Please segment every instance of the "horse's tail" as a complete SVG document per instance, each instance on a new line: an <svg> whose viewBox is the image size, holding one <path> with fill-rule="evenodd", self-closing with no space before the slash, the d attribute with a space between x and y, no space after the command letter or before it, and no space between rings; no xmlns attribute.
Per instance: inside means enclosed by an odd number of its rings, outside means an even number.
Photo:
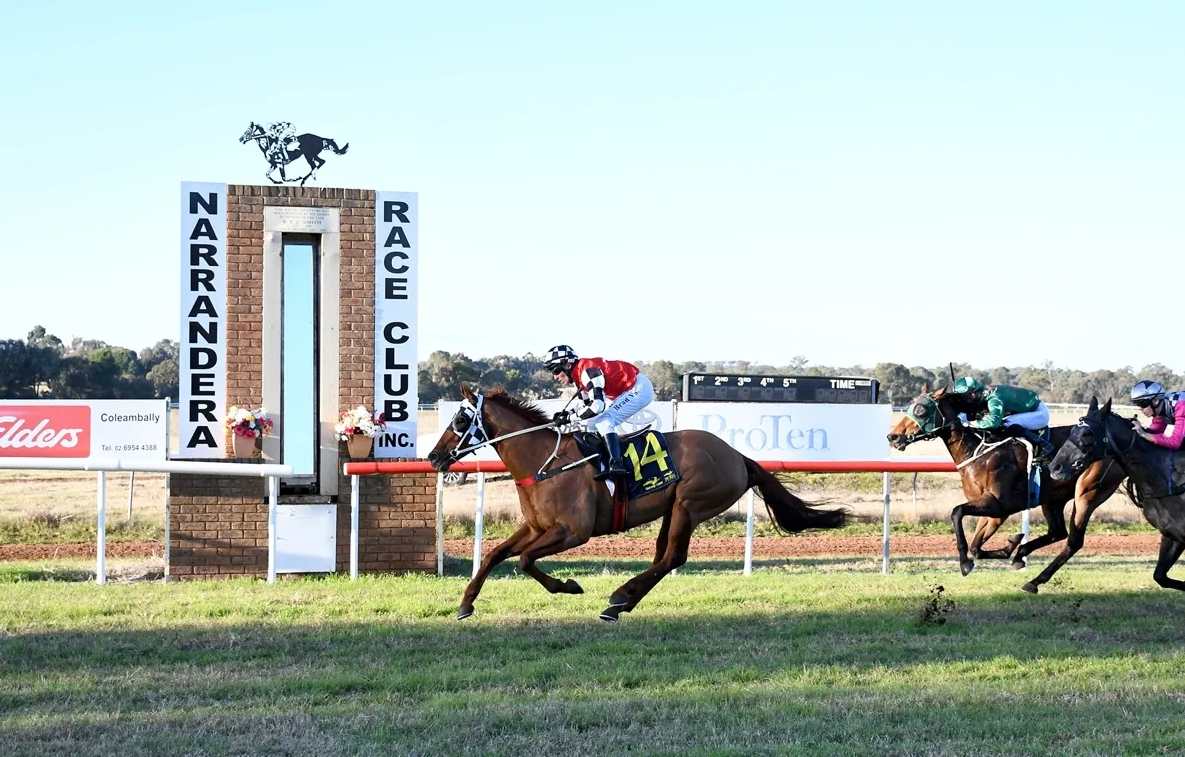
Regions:
<svg viewBox="0 0 1185 757"><path fill-rule="evenodd" d="M756 486L764 501L771 518L783 532L798 532L808 529L831 529L843 527L847 521L847 513L843 510L828 510L818 509L815 504L804 501L786 489L780 481L771 473L762 468L758 463L742 455L749 477L749 488Z"/></svg>
<svg viewBox="0 0 1185 757"><path fill-rule="evenodd" d="M332 139L325 139L324 143L326 147L332 150L335 154L342 155L346 153L348 149L348 143L339 149L334 140Z"/></svg>

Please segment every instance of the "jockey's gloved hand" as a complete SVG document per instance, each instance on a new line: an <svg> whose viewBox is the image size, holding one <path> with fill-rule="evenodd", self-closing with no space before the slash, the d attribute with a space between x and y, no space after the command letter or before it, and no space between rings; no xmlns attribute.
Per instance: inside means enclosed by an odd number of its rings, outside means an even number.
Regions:
<svg viewBox="0 0 1185 757"><path fill-rule="evenodd" d="M563 410L555 413L552 420L553 424L558 426L567 425L570 421L569 411Z"/></svg>

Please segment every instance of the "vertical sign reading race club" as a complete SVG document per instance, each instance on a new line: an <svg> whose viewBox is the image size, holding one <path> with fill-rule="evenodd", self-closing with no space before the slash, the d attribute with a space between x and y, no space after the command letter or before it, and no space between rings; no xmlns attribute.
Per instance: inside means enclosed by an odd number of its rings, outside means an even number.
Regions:
<svg viewBox="0 0 1185 757"><path fill-rule="evenodd" d="M375 439L374 458L415 458L418 400L417 323L418 241L418 194L403 192L376 192L375 241L375 408L384 415L387 430Z"/></svg>
<svg viewBox="0 0 1185 757"><path fill-rule="evenodd" d="M227 226L226 205L227 193L225 184L183 182L181 196L181 338L179 348L179 457L222 457L225 453L224 427L226 374L226 246Z"/></svg>

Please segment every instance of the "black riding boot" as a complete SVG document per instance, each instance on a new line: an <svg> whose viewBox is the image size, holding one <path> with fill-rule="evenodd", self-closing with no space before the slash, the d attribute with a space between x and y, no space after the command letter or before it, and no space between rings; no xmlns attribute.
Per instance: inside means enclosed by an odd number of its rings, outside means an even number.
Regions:
<svg viewBox="0 0 1185 757"><path fill-rule="evenodd" d="M630 472L624 466L621 457L621 451L617 433L610 432L604 435L604 439L609 458L607 468L593 476L598 481L625 475Z"/></svg>
<svg viewBox="0 0 1185 757"><path fill-rule="evenodd" d="M1034 446L1034 462L1039 465L1048 465L1055 453L1055 449L1053 444L1049 438L1050 434L1048 428L1043 429L1039 432L1029 430L1022 427L1020 430L1025 438L1029 440Z"/></svg>

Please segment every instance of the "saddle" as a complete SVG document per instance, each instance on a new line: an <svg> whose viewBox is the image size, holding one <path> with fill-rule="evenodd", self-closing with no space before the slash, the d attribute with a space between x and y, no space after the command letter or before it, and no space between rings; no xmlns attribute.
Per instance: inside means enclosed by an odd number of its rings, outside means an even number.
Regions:
<svg viewBox="0 0 1185 757"><path fill-rule="evenodd" d="M664 434L652 429L651 423L631 433L620 435L618 439L623 457L629 461L627 468L633 466L633 474L605 481L613 500L610 533L618 533L626 530L628 523L628 503L667 487L680 479L680 474L672 458ZM594 432L576 431L573 436L583 456L598 455L597 463L603 471L608 465L608 453L603 437Z"/></svg>
<svg viewBox="0 0 1185 757"><path fill-rule="evenodd" d="M603 438L599 433L586 431L575 431L572 435L577 444L582 456L586 456L595 454L599 455L601 464L606 464L608 460L608 452ZM633 441L650 430L653 422L635 431L619 436L619 442L623 450Z"/></svg>

